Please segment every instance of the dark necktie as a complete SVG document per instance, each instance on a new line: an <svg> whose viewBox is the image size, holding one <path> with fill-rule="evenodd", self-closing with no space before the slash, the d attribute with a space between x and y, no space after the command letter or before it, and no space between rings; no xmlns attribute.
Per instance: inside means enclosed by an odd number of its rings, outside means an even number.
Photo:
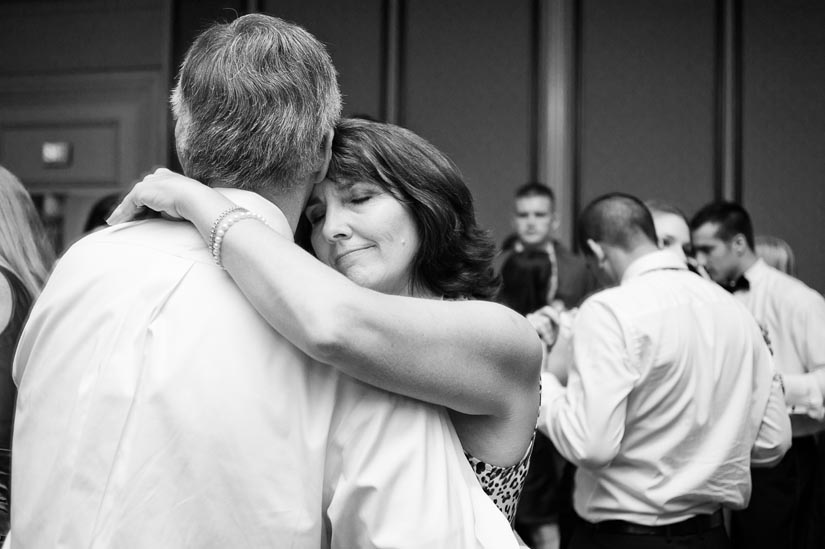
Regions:
<svg viewBox="0 0 825 549"><path fill-rule="evenodd" d="M750 288L749 280L742 275L737 278L736 280L729 284L724 286L723 287L732 293L739 291L748 291Z"/></svg>

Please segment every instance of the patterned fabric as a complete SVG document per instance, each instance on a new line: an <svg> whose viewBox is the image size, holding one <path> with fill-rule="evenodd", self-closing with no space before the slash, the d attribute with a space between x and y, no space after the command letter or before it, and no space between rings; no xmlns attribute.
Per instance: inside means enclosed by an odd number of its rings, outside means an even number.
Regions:
<svg viewBox="0 0 825 549"><path fill-rule="evenodd" d="M507 467L497 466L488 464L476 458L465 452L465 455L470 463L483 489L512 524L514 519L517 506L526 478L535 439L535 432L526 451L518 464Z"/></svg>
<svg viewBox="0 0 825 549"><path fill-rule="evenodd" d="M488 464L464 452L484 491L493 501L502 512L511 524L513 524L520 496L524 487L536 438L535 430L523 457L517 464L506 467ZM541 383L539 383L539 395L542 391ZM538 416L536 426L538 426Z"/></svg>

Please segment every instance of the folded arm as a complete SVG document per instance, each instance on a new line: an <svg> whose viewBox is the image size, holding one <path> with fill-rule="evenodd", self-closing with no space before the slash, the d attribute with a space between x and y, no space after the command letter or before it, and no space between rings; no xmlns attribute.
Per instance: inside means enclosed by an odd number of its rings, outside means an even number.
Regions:
<svg viewBox="0 0 825 549"><path fill-rule="evenodd" d="M825 417L825 402L823 396L825 389L825 368L819 367L815 370L804 374L783 374L783 379L785 390L785 402L792 414L803 414L814 420L821 422ZM824 422L821 428L825 428Z"/></svg>
<svg viewBox="0 0 825 549"><path fill-rule="evenodd" d="M763 418L759 428L756 440L751 451L751 464L755 467L770 467L777 464L791 446L791 429L790 420L786 410L781 378L776 374L771 382L770 394Z"/></svg>
<svg viewBox="0 0 825 549"><path fill-rule="evenodd" d="M577 465L594 469L608 465L617 454L623 437L626 417L627 398L640 375L630 367L620 325L610 311L600 303L588 302L580 309L576 323L574 353L575 357L566 388L549 372L542 375L542 400L539 429L551 439L563 457Z"/></svg>
<svg viewBox="0 0 825 549"><path fill-rule="evenodd" d="M805 373L793 374L787 373L783 374L786 403L797 420L803 421L807 424L805 432L815 432L825 429L825 340L820 336L825 328L825 299L820 295L812 295L810 299L799 305L796 313L792 316L790 332L795 352L802 362ZM781 370L781 365L777 366Z"/></svg>
<svg viewBox="0 0 825 549"><path fill-rule="evenodd" d="M360 287L260 223L240 223L227 234L223 246L223 259L225 267L250 301L276 330L316 360L330 364L355 378L390 391L442 405L463 413L478 415L507 415L514 396L527 387L535 389L541 357L539 340L529 324L519 315L497 304L479 301L442 301L387 295Z"/></svg>

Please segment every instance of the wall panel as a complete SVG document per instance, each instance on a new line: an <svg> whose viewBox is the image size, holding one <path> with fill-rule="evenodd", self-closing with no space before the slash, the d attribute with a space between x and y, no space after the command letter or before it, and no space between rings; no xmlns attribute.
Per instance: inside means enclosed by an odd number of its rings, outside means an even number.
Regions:
<svg viewBox="0 0 825 549"><path fill-rule="evenodd" d="M823 217L825 210L825 103L822 98L825 84L825 3L814 0L749 0L743 3L743 203L752 215L756 232L780 237L788 241L795 251L800 278L820 291L825 291L825 249L822 245Z"/></svg>
<svg viewBox="0 0 825 549"><path fill-rule="evenodd" d="M499 241L510 232L512 194L516 187L527 181L530 169L531 109L532 66L531 3L494 0L455 0L448 2L433 0L415 0L406 4L405 88L402 92L402 116L407 126L428 139L452 158L462 170L475 196L478 216L482 224L492 229Z"/></svg>
<svg viewBox="0 0 825 549"><path fill-rule="evenodd" d="M7 1L0 3L0 53L0 73L19 73L89 71L155 67L163 64L166 53L166 0L139 0L132 2L119 0L25 1Z"/></svg>
<svg viewBox="0 0 825 549"><path fill-rule="evenodd" d="M622 0L582 0L580 8L580 111L578 180L580 207L605 192L620 191L632 193L643 199L656 198L670 202L690 213L714 197L715 66L714 47L715 3L710 0Z"/></svg>

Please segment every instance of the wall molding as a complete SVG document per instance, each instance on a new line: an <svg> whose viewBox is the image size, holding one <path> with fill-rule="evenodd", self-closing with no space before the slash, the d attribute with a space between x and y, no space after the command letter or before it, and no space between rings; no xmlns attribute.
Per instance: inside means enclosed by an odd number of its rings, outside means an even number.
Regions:
<svg viewBox="0 0 825 549"><path fill-rule="evenodd" d="M545 183L554 190L556 198L556 213L560 222L557 237L568 245L572 245L577 207L577 198L575 165L576 155L576 126L578 122L576 114L576 65L578 58L576 47L576 0L539 0L535 8L537 20L536 90L534 135L532 140L535 144L533 164L537 181Z"/></svg>
<svg viewBox="0 0 825 549"><path fill-rule="evenodd" d="M90 188L111 187L115 188L129 185L149 169L167 163L167 136L166 75L161 71L135 71L56 75L0 76L0 161L13 171L17 168L25 184L34 191L81 192ZM34 130L45 132L69 128L81 129L85 127L95 128L108 127L114 128L116 142L112 148L116 170L110 181L75 179L66 172L43 170L34 166L19 164L24 159L7 157L9 145L4 140L15 132Z"/></svg>

